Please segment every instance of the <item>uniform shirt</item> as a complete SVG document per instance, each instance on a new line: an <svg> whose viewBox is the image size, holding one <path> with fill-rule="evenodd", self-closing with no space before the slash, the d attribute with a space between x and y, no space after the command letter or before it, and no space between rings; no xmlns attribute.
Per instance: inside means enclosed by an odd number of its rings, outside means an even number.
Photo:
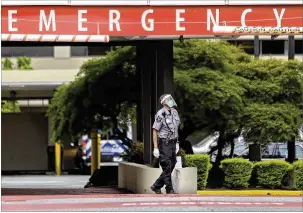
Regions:
<svg viewBox="0 0 303 213"><path fill-rule="evenodd" d="M172 107L170 111L165 108L161 108L157 113L155 117L155 120L152 128L158 130L158 134L159 138L165 138L174 139L178 138L178 128L181 122L177 111L173 108Z"/></svg>

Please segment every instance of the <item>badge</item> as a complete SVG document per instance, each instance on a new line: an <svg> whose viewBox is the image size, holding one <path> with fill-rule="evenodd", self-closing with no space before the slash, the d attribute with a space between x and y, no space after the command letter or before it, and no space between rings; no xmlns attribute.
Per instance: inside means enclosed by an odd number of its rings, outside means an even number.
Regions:
<svg viewBox="0 0 303 213"><path fill-rule="evenodd" d="M159 124L162 120L162 117L158 116L156 119L156 120Z"/></svg>

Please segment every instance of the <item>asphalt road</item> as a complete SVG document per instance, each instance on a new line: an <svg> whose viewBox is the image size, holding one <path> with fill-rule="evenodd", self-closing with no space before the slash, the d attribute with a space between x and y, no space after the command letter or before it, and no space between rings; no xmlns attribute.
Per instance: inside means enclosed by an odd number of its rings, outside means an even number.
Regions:
<svg viewBox="0 0 303 213"><path fill-rule="evenodd" d="M195 211L199 212L204 211L267 211L283 211L303 212L303 202L302 197L298 196L287 197L259 196L215 196L183 195L157 195L153 194L149 195L123 194L118 189L110 188L84 189L83 186L88 180L89 176L63 176L59 177L53 176L4 176L2 179L2 211L161 211L165 212L174 211Z"/></svg>

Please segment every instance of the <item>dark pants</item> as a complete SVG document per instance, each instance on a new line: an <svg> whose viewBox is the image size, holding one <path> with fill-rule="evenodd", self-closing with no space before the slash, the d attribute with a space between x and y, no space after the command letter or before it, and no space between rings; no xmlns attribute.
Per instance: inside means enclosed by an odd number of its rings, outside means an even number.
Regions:
<svg viewBox="0 0 303 213"><path fill-rule="evenodd" d="M160 138L159 141L158 146L160 154L159 159L160 164L163 170L159 178L155 181L154 186L155 188L159 189L166 185L166 191L174 190L173 189L171 177L172 171L173 171L176 164L176 140L172 140L167 143L166 144L166 139L164 139Z"/></svg>

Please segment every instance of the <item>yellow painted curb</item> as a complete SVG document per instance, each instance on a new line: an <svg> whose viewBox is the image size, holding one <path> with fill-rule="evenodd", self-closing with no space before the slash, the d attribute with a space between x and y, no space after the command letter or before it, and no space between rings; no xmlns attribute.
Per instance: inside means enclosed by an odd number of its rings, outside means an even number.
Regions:
<svg viewBox="0 0 303 213"><path fill-rule="evenodd" d="M297 191L279 190L202 190L197 192L198 195L255 195L264 196L268 195L277 196L302 196L302 191Z"/></svg>

